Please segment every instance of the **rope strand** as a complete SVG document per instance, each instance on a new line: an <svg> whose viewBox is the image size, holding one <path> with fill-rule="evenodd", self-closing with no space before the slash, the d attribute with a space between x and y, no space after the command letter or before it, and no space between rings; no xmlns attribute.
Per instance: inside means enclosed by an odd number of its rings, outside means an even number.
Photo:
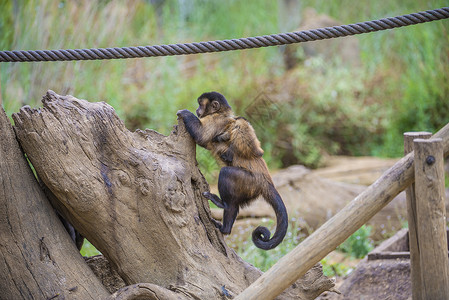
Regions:
<svg viewBox="0 0 449 300"><path fill-rule="evenodd" d="M378 31L407 26L449 18L449 7L443 7L443 8L431 10L400 16L346 25L293 32L260 36L236 39L192 43L146 46L114 48L75 49L59 50L32 50L0 51L0 62L27 62L50 61L96 60L105 59L118 59L148 57L183 55L227 51L247 49L274 46L313 41L347 36Z"/></svg>

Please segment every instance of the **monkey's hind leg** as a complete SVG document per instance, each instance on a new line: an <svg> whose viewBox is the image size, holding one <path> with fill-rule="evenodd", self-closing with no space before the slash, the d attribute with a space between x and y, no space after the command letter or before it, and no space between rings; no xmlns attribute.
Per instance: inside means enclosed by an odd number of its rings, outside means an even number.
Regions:
<svg viewBox="0 0 449 300"><path fill-rule="evenodd" d="M219 222L212 218L212 221L217 228L219 229L222 234L230 234L233 225L239 211L239 207L234 205L229 205L225 202L221 200L218 196L209 192L205 192L207 193L203 193L203 194L206 198L210 200L219 207L224 209L223 216L223 224Z"/></svg>
<svg viewBox="0 0 449 300"><path fill-rule="evenodd" d="M216 206L220 208L225 209L225 203L223 203L221 199L216 195L209 192L205 192L204 191L203 196L209 200L211 200ZM222 223L221 223L213 218L211 218L211 221L214 223L215 227L221 230L222 226L223 226Z"/></svg>
<svg viewBox="0 0 449 300"><path fill-rule="evenodd" d="M209 200L210 200L218 207L224 209L227 207L226 203L225 203L216 195L209 192L205 192L204 191L203 196Z"/></svg>
<svg viewBox="0 0 449 300"><path fill-rule="evenodd" d="M258 188L255 188L256 184L253 174L247 170L237 167L223 167L219 173L218 188L220 194L221 200L224 205L223 221L223 225L219 230L224 234L230 234L232 228L238 214L240 206L246 205L253 199L257 197L260 193Z"/></svg>
<svg viewBox="0 0 449 300"><path fill-rule="evenodd" d="M230 206L224 210L223 217L223 224L220 229L221 233L226 235L231 233L232 227L235 221L239 211L239 207L237 206Z"/></svg>

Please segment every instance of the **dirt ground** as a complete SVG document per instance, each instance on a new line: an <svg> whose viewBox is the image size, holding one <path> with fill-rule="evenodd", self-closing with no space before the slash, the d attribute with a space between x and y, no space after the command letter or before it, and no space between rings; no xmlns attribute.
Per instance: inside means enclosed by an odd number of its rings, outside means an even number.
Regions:
<svg viewBox="0 0 449 300"><path fill-rule="evenodd" d="M395 235L383 242L358 263L353 272L346 278L337 280L336 287L342 294L330 293L325 293L318 298L321 300L339 300L362 299L368 300L375 299L394 299L402 300L411 299L412 293L410 274L410 265L408 241L408 229L400 229Z"/></svg>
<svg viewBox="0 0 449 300"><path fill-rule="evenodd" d="M411 299L410 263L408 259L398 259L396 260L388 260L366 261L361 262L350 277L340 283L337 287L341 293L340 295L328 292L319 297L320 300L354 300L352 299L369 300L387 299L396 300L404 300Z"/></svg>

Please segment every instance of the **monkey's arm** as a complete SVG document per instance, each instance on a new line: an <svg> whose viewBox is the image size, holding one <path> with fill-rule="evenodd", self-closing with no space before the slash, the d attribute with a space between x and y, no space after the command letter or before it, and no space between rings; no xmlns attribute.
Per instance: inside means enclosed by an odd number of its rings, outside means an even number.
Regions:
<svg viewBox="0 0 449 300"><path fill-rule="evenodd" d="M212 140L214 135L208 132L204 127L202 123L193 113L188 110L184 109L177 112L177 115L183 119L186 129L192 137L197 144L205 148L208 148L208 143Z"/></svg>
<svg viewBox="0 0 449 300"><path fill-rule="evenodd" d="M230 133L227 131L224 132L217 135L213 137L212 142L220 143L221 142L226 142L230 140Z"/></svg>
<svg viewBox="0 0 449 300"><path fill-rule="evenodd" d="M236 155L243 158L248 158L261 157L264 152L257 137L253 128L249 122L245 119L241 117L237 118L236 124L232 132L232 142L230 147L228 151L230 151Z"/></svg>
<svg viewBox="0 0 449 300"><path fill-rule="evenodd" d="M233 161L234 157L234 153L231 148L230 146L227 150L220 155L221 160L226 164L231 164Z"/></svg>

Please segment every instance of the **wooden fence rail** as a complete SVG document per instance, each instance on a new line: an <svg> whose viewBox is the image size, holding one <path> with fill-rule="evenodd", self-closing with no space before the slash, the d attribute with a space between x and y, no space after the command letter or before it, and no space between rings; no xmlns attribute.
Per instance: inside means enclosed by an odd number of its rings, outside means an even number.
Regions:
<svg viewBox="0 0 449 300"><path fill-rule="evenodd" d="M314 265L332 251L385 206L398 194L414 182L415 176L414 152L411 152L388 170L375 182L346 206L338 213L324 224L294 249L280 260L239 295L235 299L273 299L304 274ZM433 138L442 138L441 142L444 156L449 155L449 123L433 136Z"/></svg>

